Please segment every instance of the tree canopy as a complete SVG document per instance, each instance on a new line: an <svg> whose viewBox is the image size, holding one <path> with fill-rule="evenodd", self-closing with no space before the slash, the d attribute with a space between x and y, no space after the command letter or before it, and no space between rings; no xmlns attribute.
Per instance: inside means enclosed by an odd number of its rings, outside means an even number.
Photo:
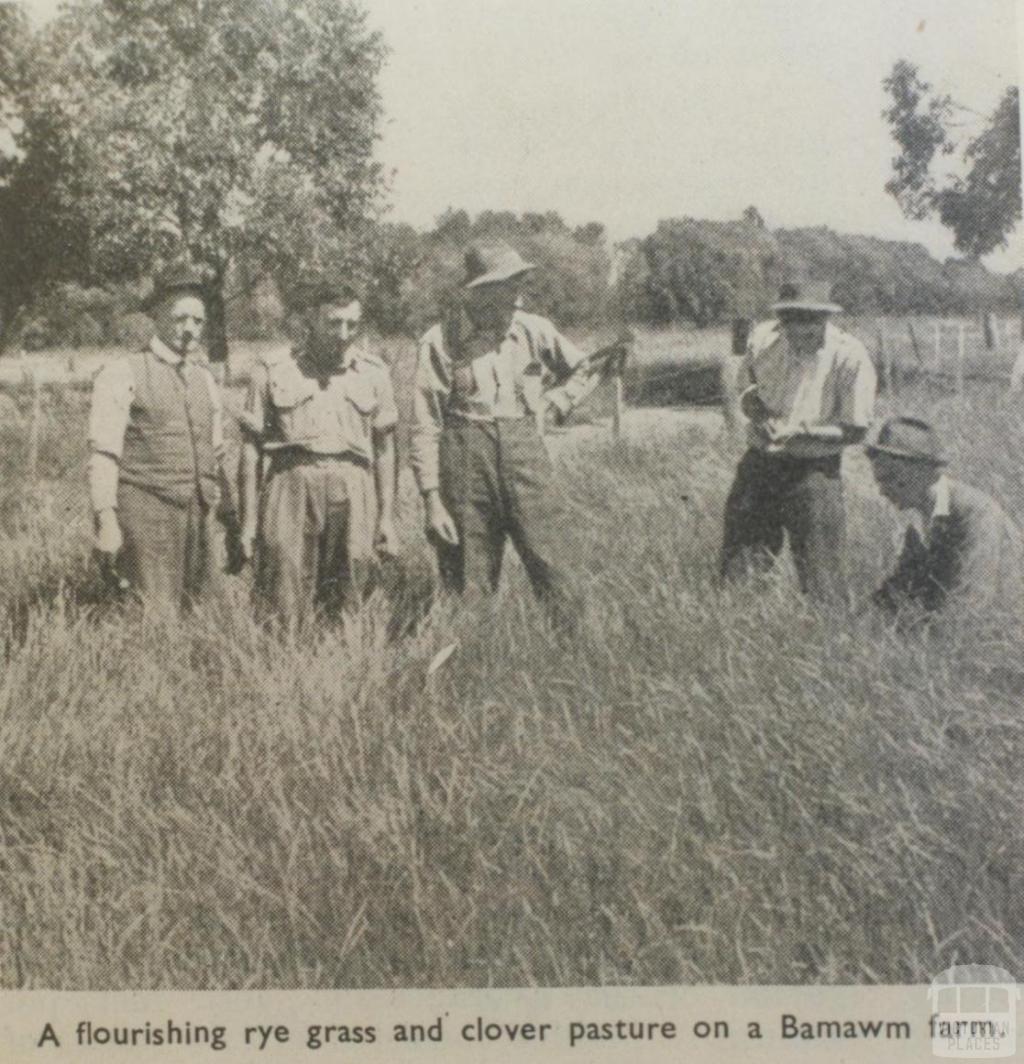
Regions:
<svg viewBox="0 0 1024 1064"><path fill-rule="evenodd" d="M1004 246L1022 217L1019 87L1009 85L981 132L964 143L957 143L956 116L964 110L947 94L936 94L915 65L901 58L883 83L892 103L883 113L898 148L886 190L894 196L907 217L918 219L935 214L952 233L957 251L976 259ZM938 160L959 155L964 173L936 174Z"/></svg>
<svg viewBox="0 0 1024 1064"><path fill-rule="evenodd" d="M65 11L45 33L52 73L42 97L55 102L82 152L77 200L88 223L91 274L104 279L124 279L186 256L206 270L212 357L225 357L225 288L232 265L245 260L249 279L268 273L287 279L308 266L335 259L350 268L365 250L365 229L379 203L383 175L373 157L381 109L376 80L386 52L379 36L367 28L365 14L353 0L86 0Z"/></svg>

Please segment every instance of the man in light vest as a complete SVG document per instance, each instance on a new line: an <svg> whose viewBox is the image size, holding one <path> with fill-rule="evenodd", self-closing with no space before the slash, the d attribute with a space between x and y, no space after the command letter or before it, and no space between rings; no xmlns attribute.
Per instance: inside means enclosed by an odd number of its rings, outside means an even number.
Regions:
<svg viewBox="0 0 1024 1064"><path fill-rule="evenodd" d="M214 524L219 498L220 463L223 447L222 408L219 389L200 347L205 321L202 274L191 268L176 268L158 275L146 308L153 318L154 334L146 349L107 363L94 378L89 423L89 492L95 519L95 546L104 563L151 606L176 608L198 600L216 573Z"/></svg>

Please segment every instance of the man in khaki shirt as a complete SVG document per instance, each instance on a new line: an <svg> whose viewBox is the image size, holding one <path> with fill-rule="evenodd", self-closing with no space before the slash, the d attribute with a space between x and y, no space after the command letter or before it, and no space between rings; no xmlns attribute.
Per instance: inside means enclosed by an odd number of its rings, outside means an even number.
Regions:
<svg viewBox="0 0 1024 1064"><path fill-rule="evenodd" d="M841 476L842 449L863 439L872 420L876 386L876 371L862 343L833 324L830 316L841 310L823 284L785 285L774 308L776 319L759 324L750 335L741 381L746 385L740 403L748 420L748 450L740 462L726 505L720 566L723 577L731 577L752 563L759 568L775 560L787 534L802 590L816 599L842 597L845 593L844 555L845 523Z"/></svg>
<svg viewBox="0 0 1024 1064"><path fill-rule="evenodd" d="M205 319L201 274L186 266L158 274L147 308L154 320L154 335L146 349L109 362L97 374L93 387L89 422L89 490L96 523L95 547L107 567L149 605L175 608L198 599L217 576L215 524L223 443L221 397L200 345Z"/></svg>
<svg viewBox="0 0 1024 1064"><path fill-rule="evenodd" d="M280 621L289 626L303 623L315 608L330 613L359 606L377 552L393 555L397 547L394 523L396 409L389 369L361 340L362 307L352 291L338 283L316 279L304 282L292 303L304 317L307 338L299 349L266 358L255 366L241 422L243 433L241 475L243 555L257 560L257 590Z"/></svg>
<svg viewBox="0 0 1024 1064"><path fill-rule="evenodd" d="M427 532L436 549L444 587L457 592L470 588L489 590L498 587L506 539L513 540L535 591L548 603L556 620L570 625L576 610L568 576L561 561L564 513L539 427L545 417L563 418L592 388L598 379L587 357L545 318L517 309L523 278L533 268L506 242L471 246L466 255L467 276L461 303L420 341L415 385L411 460L426 509Z"/></svg>

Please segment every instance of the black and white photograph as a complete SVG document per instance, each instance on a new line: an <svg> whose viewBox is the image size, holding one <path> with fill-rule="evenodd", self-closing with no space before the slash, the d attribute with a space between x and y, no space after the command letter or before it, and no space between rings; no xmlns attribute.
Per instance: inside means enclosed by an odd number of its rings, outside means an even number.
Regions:
<svg viewBox="0 0 1024 1064"><path fill-rule="evenodd" d="M810 988L997 985L1007 1002L1024 976L1024 265L1017 3L1006 0L18 0L0 3L0 989L7 991L230 991L777 986ZM580 1030L574 1058L653 1037L610 1023ZM339 1042L373 1041L356 1025Z"/></svg>

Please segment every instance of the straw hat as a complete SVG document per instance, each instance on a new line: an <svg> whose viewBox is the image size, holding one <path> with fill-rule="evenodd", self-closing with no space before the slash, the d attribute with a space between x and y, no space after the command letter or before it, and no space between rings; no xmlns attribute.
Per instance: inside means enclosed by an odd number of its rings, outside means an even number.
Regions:
<svg viewBox="0 0 1024 1064"><path fill-rule="evenodd" d="M784 315L788 312L826 314L841 313L843 308L833 300L831 286L824 282L815 281L787 282L781 286L778 302L773 304L772 309L777 315Z"/></svg>

